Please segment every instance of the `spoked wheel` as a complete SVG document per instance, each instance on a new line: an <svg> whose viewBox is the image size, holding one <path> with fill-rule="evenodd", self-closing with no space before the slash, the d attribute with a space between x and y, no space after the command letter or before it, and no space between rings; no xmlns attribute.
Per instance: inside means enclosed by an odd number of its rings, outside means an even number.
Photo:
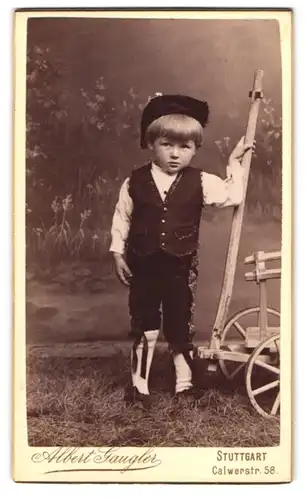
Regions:
<svg viewBox="0 0 307 500"><path fill-rule="evenodd" d="M246 366L246 389L251 403L258 413L267 418L276 417L279 411L280 403L280 368L279 364L280 358L280 334L274 334L261 342L254 350Z"/></svg>
<svg viewBox="0 0 307 500"><path fill-rule="evenodd" d="M221 336L218 347L222 350L230 350L234 352L246 352L245 344L247 337L247 328L253 326L257 326L259 322L260 307L252 307L239 312L229 320L224 329ZM219 364L221 370L225 377L229 380L233 379L237 375L242 372L246 365L246 362L227 361L220 359ZM274 326L279 327L279 321L280 315L279 311L271 308L267 308L268 322L268 326Z"/></svg>

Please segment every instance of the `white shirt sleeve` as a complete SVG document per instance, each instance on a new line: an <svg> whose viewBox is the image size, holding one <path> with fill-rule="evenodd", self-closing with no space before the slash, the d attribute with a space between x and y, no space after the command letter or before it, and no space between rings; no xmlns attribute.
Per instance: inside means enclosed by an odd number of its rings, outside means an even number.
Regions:
<svg viewBox="0 0 307 500"><path fill-rule="evenodd" d="M125 244L129 233L131 216L133 209L133 202L129 194L129 177L124 182L120 190L118 201L116 205L113 217L111 231L111 240L110 252L116 252L114 253L124 254L125 248Z"/></svg>
<svg viewBox="0 0 307 500"><path fill-rule="evenodd" d="M203 201L204 205L214 205L221 208L223 207L240 205L243 198L243 178L244 170L239 161L234 160L227 166L226 170L227 176L225 180L215 175L204 172L201 173L202 186L203 190Z"/></svg>

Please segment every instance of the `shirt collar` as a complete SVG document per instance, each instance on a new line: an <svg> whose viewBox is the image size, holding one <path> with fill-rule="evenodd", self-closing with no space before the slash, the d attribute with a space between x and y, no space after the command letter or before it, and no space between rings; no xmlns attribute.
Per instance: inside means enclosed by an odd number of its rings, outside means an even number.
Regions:
<svg viewBox="0 0 307 500"><path fill-rule="evenodd" d="M170 175L166 173L156 164L152 161L151 164L151 168L152 172L153 172L164 175L165 176L168 178L176 178L178 174Z"/></svg>

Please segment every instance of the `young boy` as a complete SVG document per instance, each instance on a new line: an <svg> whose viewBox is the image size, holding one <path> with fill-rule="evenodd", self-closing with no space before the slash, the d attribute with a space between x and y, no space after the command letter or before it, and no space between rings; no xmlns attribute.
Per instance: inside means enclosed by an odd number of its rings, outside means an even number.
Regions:
<svg viewBox="0 0 307 500"><path fill-rule="evenodd" d="M145 407L150 407L151 401L148 386L148 381L154 350L161 324L161 305L163 316L163 333L172 353L176 377L174 392L176 399L193 394L193 347L191 335L191 320L194 303L193 285L197 275L197 248L202 207L207 204L222 207L241 204L243 194L241 158L249 147L243 146L243 137L230 156L226 180L191 167L190 163L203 140L203 128L207 125L209 111L207 103L182 95L159 95L149 101L143 112L141 123L141 147L150 149L152 161L133 172L124 182L121 188L112 223L112 241L110 250L114 256L116 271L121 282L130 287L129 296L129 307L131 319L131 333L134 338L131 356L132 385L126 396L126 400L141 401Z"/></svg>

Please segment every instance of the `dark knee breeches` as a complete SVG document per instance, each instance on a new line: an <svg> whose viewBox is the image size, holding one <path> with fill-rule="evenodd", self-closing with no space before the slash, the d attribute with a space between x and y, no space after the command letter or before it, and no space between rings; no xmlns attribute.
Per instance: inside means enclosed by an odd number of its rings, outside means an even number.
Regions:
<svg viewBox="0 0 307 500"><path fill-rule="evenodd" d="M197 254L181 257L172 256L162 251L142 258L128 252L127 261L133 275L131 282L129 298L129 306L132 328L132 333L135 337L147 330L155 330L161 327L161 311L163 319L163 332L166 340L173 349L181 351L180 345L187 347L187 343L191 342L193 334L192 316L194 309L194 303L197 274Z"/></svg>

